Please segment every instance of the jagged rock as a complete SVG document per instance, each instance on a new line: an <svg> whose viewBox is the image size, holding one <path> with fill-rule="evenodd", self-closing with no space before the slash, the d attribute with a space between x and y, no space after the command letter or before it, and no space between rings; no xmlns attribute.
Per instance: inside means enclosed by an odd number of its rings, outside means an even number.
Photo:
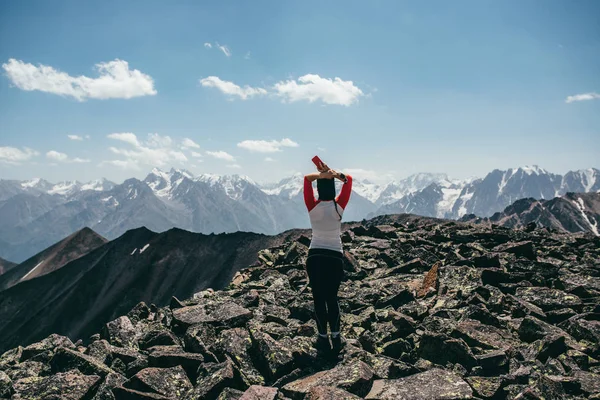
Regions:
<svg viewBox="0 0 600 400"><path fill-rule="evenodd" d="M203 399L210 400L217 398L221 392L226 387L231 387L237 389L242 388L239 377L239 373L231 360L228 359L222 363L213 365L208 368L203 377L199 378L194 389L187 393L187 395L183 398L186 400L199 400Z"/></svg>
<svg viewBox="0 0 600 400"><path fill-rule="evenodd" d="M360 400L361 398L342 389L334 387L328 386L317 386L311 388L306 395L305 400Z"/></svg>
<svg viewBox="0 0 600 400"><path fill-rule="evenodd" d="M523 242L501 244L492 249L492 251L497 252L501 252L510 253L533 260L536 258L536 254L533 245L532 241L521 241Z"/></svg>
<svg viewBox="0 0 600 400"><path fill-rule="evenodd" d="M54 351L57 347L63 347L72 349L76 348L70 339L64 336L53 334L39 342L32 344L24 348L20 360L25 361L35 357L35 361L47 362L53 357Z"/></svg>
<svg viewBox="0 0 600 400"><path fill-rule="evenodd" d="M332 369L318 372L301 379L286 384L282 389L285 394L293 399L302 398L314 387L321 386L331 386L340 388L359 396L364 396L369 389L373 376L373 371L368 365L361 361L355 361L348 364L339 365Z"/></svg>
<svg viewBox="0 0 600 400"><path fill-rule="evenodd" d="M175 324L177 324L184 329L188 329L191 325L198 324L208 322L213 322L216 320L211 316L210 316L204 304L198 304L200 305L190 306L172 310L173 314L173 320Z"/></svg>
<svg viewBox="0 0 600 400"><path fill-rule="evenodd" d="M82 354L74 350L62 347L59 347L50 361L50 365L53 373L69 371L69 370L76 369L82 373L88 375L97 375L103 377L109 374L116 373L112 369L108 367L95 358Z"/></svg>
<svg viewBox="0 0 600 400"><path fill-rule="evenodd" d="M167 330L162 329L160 330L150 330L142 337L138 341L140 349L146 350L147 349L154 346L160 346L181 345L179 339L172 332Z"/></svg>
<svg viewBox="0 0 600 400"><path fill-rule="evenodd" d="M15 393L12 399L53 399L76 400L84 399L94 386L101 378L96 375L85 375L78 371L69 371L67 372L62 372L46 377L32 377L19 380L13 383L13 389Z"/></svg>
<svg viewBox="0 0 600 400"><path fill-rule="evenodd" d="M21 379L43 375L47 375L50 371L48 365L38 361L34 361L28 360L13 366L11 368L6 370L6 372L12 381L16 381Z"/></svg>
<svg viewBox="0 0 600 400"><path fill-rule="evenodd" d="M279 378L289 372L294 368L294 359L291 348L287 347L282 343L274 339L268 334L255 329L250 329L251 339L256 345L257 349L257 358L254 364L267 378L274 380Z"/></svg>
<svg viewBox="0 0 600 400"><path fill-rule="evenodd" d="M420 357L431 361L437 364L444 365L448 362L461 364L470 369L477 365L477 361L470 349L464 341L460 339L451 339L443 335L432 333L426 333L421 337L419 345L419 353Z"/></svg>
<svg viewBox="0 0 600 400"><path fill-rule="evenodd" d="M509 360L507 354L502 350L498 350L475 356L477 363L481 368L482 372L490 376L497 376L508 372L509 364Z"/></svg>
<svg viewBox="0 0 600 400"><path fill-rule="evenodd" d="M106 376L100 385L95 395L92 400L115 400L115 397L112 390L120 386L126 381L125 377L117 373L113 373Z"/></svg>
<svg viewBox="0 0 600 400"><path fill-rule="evenodd" d="M526 287L524 288L517 288L515 296L531 303L539 307L543 310L550 310L567 306L576 306L581 304L581 299L574 295L566 293L560 290L542 287Z"/></svg>
<svg viewBox="0 0 600 400"><path fill-rule="evenodd" d="M211 313L212 318L219 323L231 328L242 326L246 324L252 317L252 312L249 310L244 308L233 302L228 302L220 305L215 309Z"/></svg>
<svg viewBox="0 0 600 400"><path fill-rule="evenodd" d="M122 386L144 392L149 392L159 394L169 398L173 398L178 399L183 397L188 391L192 389L192 385L182 367L178 365L170 368L147 368L140 371Z"/></svg>
<svg viewBox="0 0 600 400"><path fill-rule="evenodd" d="M151 311L150 312L150 307L147 306L145 302L139 302L127 315L132 322L137 322L142 320L146 320L150 315Z"/></svg>
<svg viewBox="0 0 600 400"><path fill-rule="evenodd" d="M279 392L277 388L273 387L269 387L253 385L248 388L238 400L275 400Z"/></svg>
<svg viewBox="0 0 600 400"><path fill-rule="evenodd" d="M125 316L121 316L105 325L101 333L101 337L107 340L110 344L121 347L137 347L136 338L136 331L130 319Z"/></svg>
<svg viewBox="0 0 600 400"><path fill-rule="evenodd" d="M252 363L250 355L253 344L249 332L243 328L233 328L221 332L219 337L214 346L219 352L228 356L238 365L243 378L251 385L263 385L265 382L264 378Z"/></svg>
<svg viewBox="0 0 600 400"><path fill-rule="evenodd" d="M422 373L403 378L392 380L376 380L373 384L371 391L366 395L365 399L378 400L394 400L398 399L415 400L444 399L471 399L473 396L473 392L470 386L459 376L451 372L439 369L433 369Z"/></svg>
<svg viewBox="0 0 600 400"><path fill-rule="evenodd" d="M169 398L155 393L143 392L128 388L119 386L113 389L115 400L169 400Z"/></svg>
<svg viewBox="0 0 600 400"><path fill-rule="evenodd" d="M492 399L497 398L502 385L502 380L497 377L490 377L475 376L471 377L466 377L465 379L472 389L475 395L484 399Z"/></svg>
<svg viewBox="0 0 600 400"><path fill-rule="evenodd" d="M236 389L229 388L225 388L219 395L216 400L239 400L241 396L242 396L244 392Z"/></svg>
<svg viewBox="0 0 600 400"><path fill-rule="evenodd" d="M574 376L580 384L581 390L587 395L600 394L600 374L596 374L584 371L575 371Z"/></svg>
<svg viewBox="0 0 600 400"><path fill-rule="evenodd" d="M185 352L180 346L156 346L150 349L149 348L148 362L150 367L167 368L171 367L182 366L190 378L193 383L197 376L198 369L204 361L204 358L201 354Z"/></svg>
<svg viewBox="0 0 600 400"><path fill-rule="evenodd" d="M0 371L0 398L9 398L11 394L12 390L12 381L8 375L2 371Z"/></svg>

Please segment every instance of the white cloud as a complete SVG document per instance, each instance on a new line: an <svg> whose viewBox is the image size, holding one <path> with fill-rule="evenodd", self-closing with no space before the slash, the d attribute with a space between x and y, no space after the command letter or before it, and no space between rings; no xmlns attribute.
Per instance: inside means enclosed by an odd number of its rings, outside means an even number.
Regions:
<svg viewBox="0 0 600 400"><path fill-rule="evenodd" d="M322 147L317 147L317 151L318 150L322 152L326 152L326 149Z"/></svg>
<svg viewBox="0 0 600 400"><path fill-rule="evenodd" d="M131 133L112 133L107 136L108 138L122 141L130 144L136 147L140 145L137 138L135 134Z"/></svg>
<svg viewBox="0 0 600 400"><path fill-rule="evenodd" d="M263 88L254 88L247 85L243 87L238 86L232 82L224 81L219 78L215 76L210 76L200 80L200 84L204 87L212 87L216 88L222 92L227 95L233 96L237 96L243 100L245 100L251 97L256 96L266 95L267 91Z"/></svg>
<svg viewBox="0 0 600 400"><path fill-rule="evenodd" d="M193 151L191 151L192 158L193 157L197 158L201 158L204 156L201 153Z"/></svg>
<svg viewBox="0 0 600 400"><path fill-rule="evenodd" d="M94 78L83 76L71 76L52 67L41 64L37 66L14 59L9 59L8 63L2 65L8 77L15 86L26 91L32 91L36 90L63 96L69 96L81 101L88 99L105 99L116 98L129 99L135 97L157 94L152 77L137 70L130 70L128 62L118 59L108 62L95 64L100 77Z"/></svg>
<svg viewBox="0 0 600 400"><path fill-rule="evenodd" d="M86 135L85 138L85 139L89 139L87 140L91 139L91 136L90 135Z"/></svg>
<svg viewBox="0 0 600 400"><path fill-rule="evenodd" d="M88 159L83 159L78 157L71 159L67 154L63 153L53 150L46 152L46 155L47 158L56 162L65 163L87 163L91 161ZM56 165L54 162L52 165Z"/></svg>
<svg viewBox="0 0 600 400"><path fill-rule="evenodd" d="M251 57L251 53L249 50L244 57L244 59L249 60Z"/></svg>
<svg viewBox="0 0 600 400"><path fill-rule="evenodd" d="M298 80L294 80L282 81L275 84L274 89L275 93L282 98L284 102L307 101L311 103L319 100L326 104L342 105L349 106L358 101L359 97L364 95L361 89L355 86L352 81L344 81L337 77L333 79L322 78L318 75L314 74L308 74L298 78Z"/></svg>
<svg viewBox="0 0 600 400"><path fill-rule="evenodd" d="M67 154L58 152L53 150L46 152L46 157L55 161L57 161L62 162L67 161L68 157Z"/></svg>
<svg viewBox="0 0 600 400"><path fill-rule="evenodd" d="M236 169L241 169L242 167L238 164L230 164L226 166L229 168Z"/></svg>
<svg viewBox="0 0 600 400"><path fill-rule="evenodd" d="M220 159L227 161L233 162L235 161L235 157L234 157L230 154L224 151L206 151L206 155L207 154L215 158Z"/></svg>
<svg viewBox="0 0 600 400"><path fill-rule="evenodd" d="M268 162L272 162L276 161L274 159L270 157L266 157L264 160L264 161Z"/></svg>
<svg viewBox="0 0 600 400"><path fill-rule="evenodd" d="M597 99L600 99L600 93L591 92L589 93L580 94L569 96L568 96L564 102L569 103L581 101L585 101Z"/></svg>
<svg viewBox="0 0 600 400"><path fill-rule="evenodd" d="M213 87L230 96L236 96L244 100L257 96L264 96L269 94L281 98L284 103L290 103L298 101L307 101L310 103L320 101L326 104L349 106L358 102L360 97L365 95L361 89L354 85L352 81L344 81L337 77L333 79L322 78L318 75L312 74L307 74L295 80L280 81L272 87L268 89L257 87L246 86L242 87L232 82L223 80L216 76L210 76L206 78L200 79L200 84L204 87Z"/></svg>
<svg viewBox="0 0 600 400"><path fill-rule="evenodd" d="M4 163L9 164L18 165L23 162L27 161L34 157L39 155L39 152L26 147L21 150L17 148L11 147L0 147L0 163Z"/></svg>
<svg viewBox="0 0 600 400"><path fill-rule="evenodd" d="M184 138L182 142L182 148L185 149L195 148L198 149L201 147L191 139L187 138Z"/></svg>
<svg viewBox="0 0 600 400"><path fill-rule="evenodd" d="M298 147L298 143L295 142L290 139L286 138L279 141L275 140L268 141L264 140L245 140L237 144L237 147L243 148L252 152L268 153L272 153L282 151L280 147Z"/></svg>
<svg viewBox="0 0 600 400"><path fill-rule="evenodd" d="M205 44L204 42L204 47L208 49L211 49L212 47L211 43L206 42Z"/></svg>
<svg viewBox="0 0 600 400"><path fill-rule="evenodd" d="M217 43L216 42L216 46L223 52L226 57L230 57L231 56L231 52L229 48L225 45L220 45Z"/></svg>
<svg viewBox="0 0 600 400"><path fill-rule="evenodd" d="M70 140L79 141L83 141L84 138L78 135L67 135L67 136Z"/></svg>
<svg viewBox="0 0 600 400"><path fill-rule="evenodd" d="M140 141L134 133L115 133L107 135L108 138L126 143L131 146L127 148L108 147L112 153L123 157L123 159L103 161L100 165L113 165L125 169L133 169L140 170L141 166L152 167L163 167L168 166L174 163L183 164L189 160L177 147L182 144L174 144L173 140L168 136L162 136L156 133L148 135L145 141Z"/></svg>

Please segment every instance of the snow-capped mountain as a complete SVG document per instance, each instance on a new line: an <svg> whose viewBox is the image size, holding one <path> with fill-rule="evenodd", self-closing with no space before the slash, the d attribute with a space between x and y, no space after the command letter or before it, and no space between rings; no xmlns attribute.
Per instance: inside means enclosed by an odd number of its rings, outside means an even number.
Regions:
<svg viewBox="0 0 600 400"><path fill-rule="evenodd" d="M175 227L201 233L247 231L271 234L294 228L307 228L309 223L302 197L303 175L297 174L273 184L258 184L248 177L237 175L194 175L188 171L175 169L168 171L153 169L143 181L132 178L118 185L104 179L85 183L70 181L53 184L38 178L28 181L0 180L0 257L13 261L20 261L76 231L87 226L109 239L113 239L129 229L144 226L159 232ZM344 214L344 221L359 220L375 215L398 213L412 213L421 215L456 219L470 213L483 217L490 216L521 198L548 199L570 192L600 192L600 170L592 169L569 172L563 176L551 173L539 167L523 167L504 171L494 170L481 179L458 181L449 179L445 174L416 174L402 180L381 184L354 178L353 197Z"/></svg>
<svg viewBox="0 0 600 400"><path fill-rule="evenodd" d="M505 170L493 170L482 179L460 182L451 182L447 180L433 183L424 189L408 194L397 201L382 205L373 215L378 215L394 213L414 213L427 216L450 218L459 218L467 214L473 214L483 217L487 217L502 210L517 200L522 198L549 199L563 195L568 192L600 192L600 171L596 169L569 172L563 176L551 173L536 165Z"/></svg>

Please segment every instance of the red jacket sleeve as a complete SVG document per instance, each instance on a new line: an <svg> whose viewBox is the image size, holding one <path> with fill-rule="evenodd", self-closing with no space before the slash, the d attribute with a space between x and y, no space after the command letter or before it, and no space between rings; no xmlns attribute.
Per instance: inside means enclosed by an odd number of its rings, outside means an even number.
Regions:
<svg viewBox="0 0 600 400"><path fill-rule="evenodd" d="M347 182L343 184L340 194L336 200L339 205L343 208L345 209L349 201L352 189L352 178L350 175L346 175L347 181Z"/></svg>
<svg viewBox="0 0 600 400"><path fill-rule="evenodd" d="M307 208L309 212L315 207L316 203L313 190L312 182L310 181L305 177L304 180L304 200Z"/></svg>

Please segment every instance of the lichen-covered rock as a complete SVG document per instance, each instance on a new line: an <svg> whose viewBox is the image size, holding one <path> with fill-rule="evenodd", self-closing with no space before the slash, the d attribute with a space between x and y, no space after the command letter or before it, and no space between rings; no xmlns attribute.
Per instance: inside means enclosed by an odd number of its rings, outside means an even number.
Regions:
<svg viewBox="0 0 600 400"><path fill-rule="evenodd" d="M393 380L376 380L373 384L371 391L366 395L365 399L374 400L391 400L402 399L409 400L450 399L469 399L473 398L473 392L470 386L459 376L451 372L440 369L432 369L425 372L407 377Z"/></svg>
<svg viewBox="0 0 600 400"><path fill-rule="evenodd" d="M228 359L222 363L209 366L205 372L203 377L199 378L194 389L189 392L184 398L186 400L211 400L216 399L224 388L227 387L238 389L242 388L242 384L240 383L239 372L235 367L232 361Z"/></svg>
<svg viewBox="0 0 600 400"><path fill-rule="evenodd" d="M188 391L192 389L192 385L183 368L179 365L171 368L147 368L140 371L125 383L124 387L144 392L156 393L169 398L178 399L182 398Z"/></svg>
<svg viewBox="0 0 600 400"><path fill-rule="evenodd" d="M130 319L126 316L122 316L107 323L102 330L101 337L106 340L112 345L120 347L137 347L136 334L136 330Z"/></svg>
<svg viewBox="0 0 600 400"><path fill-rule="evenodd" d="M148 361L150 367L167 368L171 367L182 366L192 381L194 381L197 376L198 369L204 361L204 357L200 354L185 352L180 346L155 346L149 350Z"/></svg>
<svg viewBox="0 0 600 400"><path fill-rule="evenodd" d="M575 295L566 293L561 290L543 287L525 287L521 288L517 288L515 296L531 303L545 310L550 310L558 308L576 306L581 304L581 299Z"/></svg>
<svg viewBox="0 0 600 400"><path fill-rule="evenodd" d="M70 339L64 336L53 334L37 343L34 343L24 348L21 358L21 361L25 361L33 358L37 361L47 362L53 356L55 348L62 347L73 349L76 348Z"/></svg>
<svg viewBox="0 0 600 400"><path fill-rule="evenodd" d="M264 385L265 379L256 368L252 362L251 358L251 354L253 343L249 333L245 328L234 328L222 331L214 345L219 353L229 356L238 366L241 372L243 378L249 385Z"/></svg>
<svg viewBox="0 0 600 400"><path fill-rule="evenodd" d="M58 348L49 363L52 369L52 372L62 372L69 371L73 369L77 369L84 374L89 375L97 375L102 377L116 372L93 357L88 356L67 348Z"/></svg>
<svg viewBox="0 0 600 400"><path fill-rule="evenodd" d="M359 400L362 398L342 389L334 387L328 386L315 386L310 389L306 395L305 400Z"/></svg>
<svg viewBox="0 0 600 400"><path fill-rule="evenodd" d="M274 339L268 334L256 329L250 329L251 339L256 344L257 352L255 363L257 369L263 373L265 377L271 380L275 380L294 369L294 359L291 347L284 346L285 344Z"/></svg>
<svg viewBox="0 0 600 400"><path fill-rule="evenodd" d="M0 398L9 398L12 390L12 381L10 377L5 373L2 371L0 371Z"/></svg>
<svg viewBox="0 0 600 400"><path fill-rule="evenodd" d="M238 400L276 400L279 390L274 387L267 387L263 386L253 385L248 388Z"/></svg>
<svg viewBox="0 0 600 400"><path fill-rule="evenodd" d="M373 371L368 365L361 361L354 361L347 364L339 365L332 369L319 372L289 383L282 387L282 391L288 396L294 398L303 398L313 387L322 386L328 386L337 387L360 396L364 396L368 391L373 378Z"/></svg>
<svg viewBox="0 0 600 400"><path fill-rule="evenodd" d="M431 333L426 333L421 337L419 347L419 355L423 358L437 364L444 365L449 362L452 363L458 363L470 369L477 365L477 361L472 352L465 342L460 339L451 339L439 334Z"/></svg>
<svg viewBox="0 0 600 400"><path fill-rule="evenodd" d="M29 360L15 365L6 370L6 372L13 382L14 381L25 378L34 377L42 375L46 375L50 373L50 368L47 364L37 361L31 361Z"/></svg>
<svg viewBox="0 0 600 400"><path fill-rule="evenodd" d="M493 377L473 376L464 378L473 390L474 394L479 397L485 399L493 399L498 397L502 384L502 380L498 377Z"/></svg>
<svg viewBox="0 0 600 400"><path fill-rule="evenodd" d="M70 372L59 373L45 377L32 377L19 380L13 383L13 389L15 393L12 399L26 400L51 399L77 400L84 399L95 385L101 378L96 375L85 375L78 371L68 371Z"/></svg>

